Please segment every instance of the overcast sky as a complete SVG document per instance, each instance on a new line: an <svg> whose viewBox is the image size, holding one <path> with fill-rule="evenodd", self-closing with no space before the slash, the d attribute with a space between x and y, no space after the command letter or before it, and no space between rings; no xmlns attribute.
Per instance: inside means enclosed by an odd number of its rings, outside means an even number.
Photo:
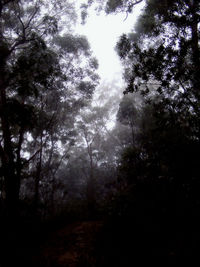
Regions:
<svg viewBox="0 0 200 267"><path fill-rule="evenodd" d="M124 82L122 76L122 66L119 58L115 50L116 44L120 37L124 33L130 33L133 29L138 16L141 12L143 5L139 4L134 10L133 14L129 14L126 19L126 14L108 15L103 14L103 12L98 16L95 11L90 11L89 15L87 19L87 23L83 25L79 24L77 28L78 33L85 35L88 39L92 50L99 63L99 67L98 72L101 78L99 86L96 90L93 96L93 105L103 105L107 102L112 104L112 114L107 125L108 129L111 129L115 124L115 118L118 107L120 100L123 96L123 92L125 88Z"/></svg>
<svg viewBox="0 0 200 267"><path fill-rule="evenodd" d="M143 6L139 5L134 9L134 14L129 14L126 19L126 14L108 15L101 13L100 15L96 15L96 12L90 10L89 16L85 25L78 25L78 32L84 35L86 35L93 51L99 63L99 73L103 82L104 80L111 81L117 78L117 79L121 78L122 68L118 57L114 49L119 38L123 33L129 33L133 28L142 7Z"/></svg>

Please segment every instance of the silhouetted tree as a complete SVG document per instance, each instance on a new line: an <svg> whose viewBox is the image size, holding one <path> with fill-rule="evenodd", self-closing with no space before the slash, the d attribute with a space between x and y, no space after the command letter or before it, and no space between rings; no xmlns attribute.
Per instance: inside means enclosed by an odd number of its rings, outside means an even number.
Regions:
<svg viewBox="0 0 200 267"><path fill-rule="evenodd" d="M27 177L35 165L36 169L35 176L35 204L39 195L39 185L44 165L48 165L53 174L58 167L60 161L67 152L69 144L73 143L71 134L73 129L74 117L90 98L97 83L98 77L95 73L97 66L96 60L92 57L89 45L85 37L75 36L70 33L60 36L59 16L66 14L66 21L71 20L66 27L71 28L70 22L74 21L75 14L72 4L61 1L0 1L0 51L1 57L0 70L0 107L1 111L0 116L1 123L0 127L1 141L0 146L1 168L1 180L3 185L1 192L5 197L7 211L11 214L16 212L18 203L22 176ZM66 149L59 153L59 141L66 144ZM85 59L82 68L78 65Z"/></svg>

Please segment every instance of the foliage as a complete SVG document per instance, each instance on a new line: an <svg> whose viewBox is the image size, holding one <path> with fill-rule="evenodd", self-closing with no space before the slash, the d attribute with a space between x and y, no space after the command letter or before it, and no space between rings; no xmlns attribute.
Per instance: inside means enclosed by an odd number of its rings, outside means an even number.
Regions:
<svg viewBox="0 0 200 267"><path fill-rule="evenodd" d="M100 12L103 11L108 14L115 13L115 14L121 12L126 12L126 14L130 13L135 9L133 8L144 1L142 0L87 0L87 2L82 4L81 7L81 11L82 21L84 24L88 15L88 9L92 6L94 6L96 10L96 11Z"/></svg>
<svg viewBox="0 0 200 267"><path fill-rule="evenodd" d="M41 197L42 187L47 187L53 202L55 175L63 160L67 157L70 147L74 144L75 134L73 127L76 117L80 109L88 103L98 82L98 77L95 72L98 65L92 55L87 39L67 32L75 18L73 5L64 1L27 1L1 1L0 10L1 35L0 50L2 60L0 64L1 71L0 78L1 127L0 131L1 141L0 145L1 169L1 180L4 185L1 189L1 196L5 195L1 201L5 201L8 210L14 210L17 205L20 193L22 197L31 196L30 189L35 193L35 205ZM66 35L61 34L62 29L59 18L66 14L70 20L66 26ZM34 186L27 188L28 184L22 179L28 177L33 181Z"/></svg>
<svg viewBox="0 0 200 267"><path fill-rule="evenodd" d="M143 97L142 106L138 109L137 102L131 101L133 107L130 112L129 106L123 105L124 99L120 105L118 117L122 123L128 123L132 121L137 124L133 132L137 140L136 145L127 145L122 153L118 168L118 181L121 193L116 201L116 214L120 213L126 224L129 220L138 221L137 226L150 219L149 226L151 231L157 227L161 235L166 230L169 235L175 230L175 225L183 224L189 236L192 228L199 219L199 197L197 193L199 189L199 140L199 90L200 86L199 69L199 1L165 1L163 5L159 0L146 1L146 6L138 21L135 31L128 35L123 35L117 45L117 50L124 67L124 77L127 85L125 93L133 92L133 97L140 92ZM140 115L138 120L134 120L138 111Z"/></svg>
<svg viewBox="0 0 200 267"><path fill-rule="evenodd" d="M124 65L124 75L127 86L125 93L130 92L139 92L144 96L147 103L143 113L143 125L147 128L143 133L141 137L141 152L146 161L145 166L152 166L160 166L159 172L155 174L155 177L164 176L171 178L175 176L187 176L193 179L189 171L190 167L187 149L192 151L199 142L199 87L200 83L199 78L199 45L197 40L199 39L199 3L196 1L191 2L187 1L165 1L165 4L153 0L147 2L144 10L138 21L135 32L128 35L123 35L117 45L118 54L121 58ZM188 162L188 171L183 171L178 167L181 161L185 163ZM162 174L161 168L169 170ZM151 122L146 119L150 114ZM152 158L148 163L148 157ZM150 128L145 126L151 124ZM197 155L194 149L194 155Z"/></svg>

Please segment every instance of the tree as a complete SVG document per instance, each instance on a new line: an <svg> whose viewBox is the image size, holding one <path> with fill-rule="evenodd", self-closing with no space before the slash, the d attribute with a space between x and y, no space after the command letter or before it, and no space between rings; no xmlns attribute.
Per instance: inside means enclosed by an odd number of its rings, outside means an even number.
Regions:
<svg viewBox="0 0 200 267"><path fill-rule="evenodd" d="M195 103L198 99L199 78L199 58L198 31L199 17L198 13L199 5L198 1L184 1L165 1L164 5L155 1L148 1L145 9L138 22L135 33L130 34L129 36L123 35L117 46L118 52L122 60L127 67L125 73L125 78L127 82L127 92L137 91L141 84L144 86L142 90L144 94L149 92L149 86L153 83L157 84L157 91L162 94L171 101L178 102L178 107L190 106L198 112Z"/></svg>
<svg viewBox="0 0 200 267"><path fill-rule="evenodd" d="M127 125L130 129L131 130L132 144L134 147L137 143L137 139L136 141L138 135L138 131L140 131L141 125L140 127L141 117L140 119L141 111L141 101L134 93L134 96L127 95L123 97L122 101L120 102L119 109L117 115L117 120L121 122L122 124Z"/></svg>
<svg viewBox="0 0 200 267"><path fill-rule="evenodd" d="M87 104L87 99L91 98L94 89L97 83L98 78L95 72L97 65L96 60L92 57L89 45L85 37L69 34L59 35L61 29L58 18L61 14L67 14L73 18L72 5L63 1L0 1L0 37L0 54L1 58L0 69L0 107L1 111L0 115L1 125L0 131L1 137L0 149L1 163L1 175L5 190L7 211L13 215L17 209L22 172L24 177L29 163L30 169L35 165L30 162L37 158L36 191L44 160L49 165L58 154L59 140L70 144L70 132L72 131L74 118L80 108ZM66 153L67 148L59 157L62 159ZM86 57L86 61L81 60ZM70 127L65 124L69 123Z"/></svg>
<svg viewBox="0 0 200 267"><path fill-rule="evenodd" d="M96 178L95 176L96 170L99 166L104 160L104 151L102 150L102 146L106 134L105 129L105 112L104 108L100 107L92 107L91 105L90 109L86 109L82 112L78 122L77 121L78 130L80 138L80 142L82 143L82 147L85 147L86 152L88 160L89 169L85 170L87 174L87 192L88 208L90 216L95 216L95 211L96 195L95 197Z"/></svg>
<svg viewBox="0 0 200 267"><path fill-rule="evenodd" d="M118 53L121 58L125 68L125 79L127 83L126 92L140 91L143 95L150 96L152 83L157 91L157 108L170 115L170 120L178 119L180 126L184 128L188 135L188 138L195 138L199 139L199 124L198 120L199 114L199 89L200 85L199 74L199 46L198 42L199 38L199 5L198 1L165 1L164 4L155 0L147 2L143 13L140 17L137 25L135 33L131 33L129 36L123 35L117 46ZM172 123L166 120L165 123Z"/></svg>
<svg viewBox="0 0 200 267"><path fill-rule="evenodd" d="M87 2L82 4L81 7L82 11L81 13L83 24L88 15L88 8L92 7L90 6L95 6L95 9L99 12L103 10L104 11L108 14L115 13L125 12L128 17L129 12L130 14L134 9L134 7L143 2L145 1L143 0L88 0Z"/></svg>
<svg viewBox="0 0 200 267"><path fill-rule="evenodd" d="M145 102L142 113L141 134L136 148L128 148L123 152L119 168L121 178L128 179L128 188L135 184L136 191L142 188L146 194L145 198L153 199L152 192L157 192L154 214L165 214L166 217L171 218L172 214L181 213L187 222L188 218L186 206L198 208L199 197L193 192L199 189L198 167L199 155L198 151L200 142L199 135L199 90L200 86L199 73L199 25L199 10L200 6L198 1L165 1L163 5L159 0L146 1L146 6L138 21L135 32L128 35L123 35L117 45L117 49L124 66L124 75L127 85L125 93L132 92L140 92L144 97ZM173 205L178 202L176 209ZM163 213L162 209L168 211ZM192 199L193 205L189 200Z"/></svg>

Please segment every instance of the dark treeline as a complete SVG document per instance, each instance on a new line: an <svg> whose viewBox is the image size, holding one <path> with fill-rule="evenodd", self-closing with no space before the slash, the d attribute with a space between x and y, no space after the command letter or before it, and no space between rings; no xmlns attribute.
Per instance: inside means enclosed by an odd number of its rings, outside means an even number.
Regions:
<svg viewBox="0 0 200 267"><path fill-rule="evenodd" d="M117 97L109 93L114 85L102 85L100 89L105 94L100 96L101 102L93 102L93 94L98 84L99 78L97 74L98 63L93 56L87 38L74 34L73 27L78 15L72 2L64 1L1 0L0 5L0 200L0 231L2 239L0 250L0 267L11 266L15 263L27 266L55 266L55 262L44 262L35 256L39 254L40 246L51 232L70 223L81 221L102 221L103 226L97 235L93 252L95 260L83 259L76 266L139 266L150 264L157 266L169 266L186 263L190 266L199 263L200 237L200 83L200 4L198 0L103 1L89 1L81 7L83 23L87 18L88 9L94 4L107 13L125 12L128 17L138 3L145 2L144 7L133 32L122 35L115 47L124 68L124 95L118 104ZM115 111L117 113L114 128L109 128L109 121Z"/></svg>

